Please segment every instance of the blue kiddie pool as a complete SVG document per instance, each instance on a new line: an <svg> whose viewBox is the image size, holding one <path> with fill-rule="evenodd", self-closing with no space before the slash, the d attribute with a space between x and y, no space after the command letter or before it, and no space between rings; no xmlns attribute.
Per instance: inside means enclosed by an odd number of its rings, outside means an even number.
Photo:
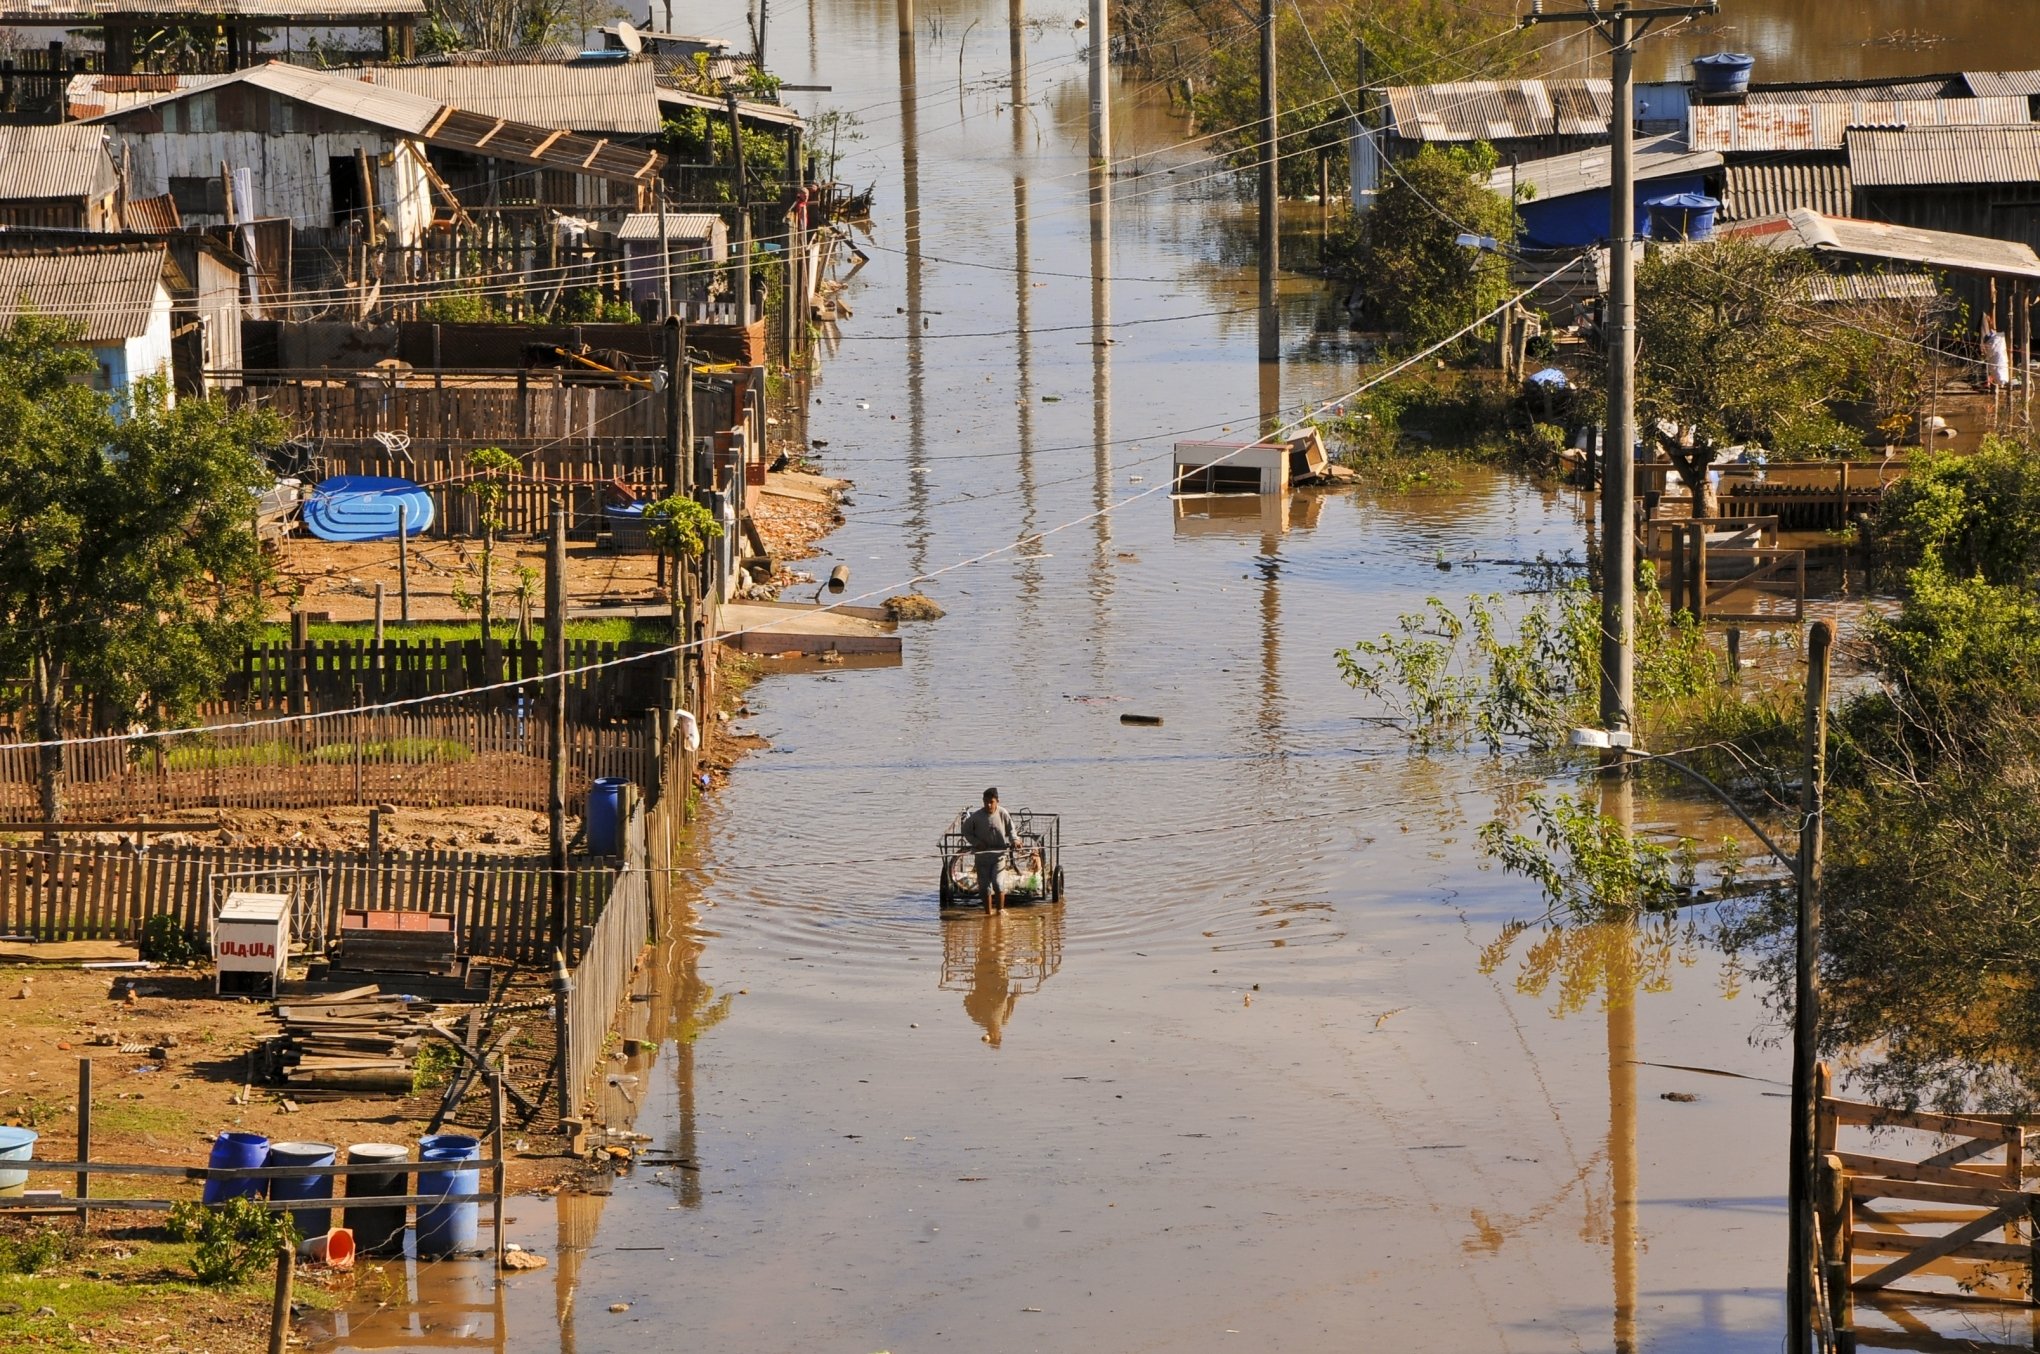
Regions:
<svg viewBox="0 0 2040 1354"><path fill-rule="evenodd" d="M341 475L328 478L317 486L300 511L307 530L320 539L338 542L360 542L398 539L401 516L402 530L413 538L432 526L435 508L430 494L411 480L396 477Z"/></svg>

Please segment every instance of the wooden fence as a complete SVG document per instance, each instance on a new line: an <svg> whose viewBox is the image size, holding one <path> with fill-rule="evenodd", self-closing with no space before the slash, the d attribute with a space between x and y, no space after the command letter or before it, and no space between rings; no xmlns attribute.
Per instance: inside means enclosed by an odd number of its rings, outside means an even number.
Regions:
<svg viewBox="0 0 2040 1354"><path fill-rule="evenodd" d="M222 690L226 708L316 711L474 691L469 695L432 704L430 717L454 710L530 713L548 700L541 640L410 640L386 638L380 645L371 640L332 640L250 646ZM646 641L567 640L568 717L571 724L590 725L641 720L644 710L671 705L678 656Z"/></svg>
<svg viewBox="0 0 2040 1354"><path fill-rule="evenodd" d="M558 442L537 439L461 437L400 442L369 439L321 439L309 457L314 475L321 480L332 475L387 475L408 478L422 485L434 502L433 525L420 535L437 538L472 538L480 535L479 504L467 486L474 476L472 454L484 446L498 447L519 458L524 467L518 477L507 482L499 509L502 536L540 535L549 528L552 503L563 500L569 511L570 533L591 537L603 524L604 508L616 485L629 489L637 498L660 497L666 492L670 453L664 437L595 437Z"/></svg>
<svg viewBox="0 0 2040 1354"><path fill-rule="evenodd" d="M210 808L291 809L383 803L422 807L495 805L544 812L548 795L549 723L536 713L435 711L429 714L385 713L201 731L168 739L121 739L67 747L62 796L74 816L117 819ZM658 765L649 714L624 727L568 727L569 800L581 800L594 778L614 776L647 786ZM39 820L38 749L0 742L0 823Z"/></svg>
<svg viewBox="0 0 2040 1354"><path fill-rule="evenodd" d="M646 810L640 801L627 818L624 866L614 874L608 893L588 933L575 972L574 989L567 996L565 1061L569 1086L574 1090L564 1117L579 1117L575 1107L599 1064L608 1029L627 992L639 956L650 935L653 922L651 874L648 867Z"/></svg>
<svg viewBox="0 0 2040 1354"><path fill-rule="evenodd" d="M231 402L261 405L281 415L296 435L318 438L365 438L383 432L418 438L512 438L553 440L573 438L665 436L666 397L645 384L620 382L610 378L562 382L524 370L488 374L476 373L396 384L343 371L256 383L262 374L245 372L246 385L225 388Z"/></svg>
<svg viewBox="0 0 2040 1354"><path fill-rule="evenodd" d="M148 917L169 914L192 934L205 935L211 896L220 877L231 874L237 889L317 894L308 913L328 935L340 909L420 910L450 914L469 954L535 964L551 963L549 871L546 857L487 855L469 851L369 852L286 847L158 846L94 843L0 849L0 933L42 941L103 940L134 942ZM576 858L568 919L569 961L577 961L582 932L594 919L614 876L613 862Z"/></svg>

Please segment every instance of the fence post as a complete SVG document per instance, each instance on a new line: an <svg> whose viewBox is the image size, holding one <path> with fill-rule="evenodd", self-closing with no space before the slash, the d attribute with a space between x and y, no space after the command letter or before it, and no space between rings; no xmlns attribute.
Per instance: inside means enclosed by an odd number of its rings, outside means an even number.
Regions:
<svg viewBox="0 0 2040 1354"><path fill-rule="evenodd" d="M1821 1228L1821 1262L1829 1308L1830 1323L1836 1335L1837 1349L1852 1349L1854 1344L1850 1294L1851 1264L1848 1258L1848 1234L1851 1224L1851 1204L1848 1178L1838 1155L1823 1155L1820 1186Z"/></svg>
<svg viewBox="0 0 2040 1354"><path fill-rule="evenodd" d="M277 1265L268 1348L269 1354L285 1354L290 1329L292 1292L294 1273L295 1251L289 1244L280 1244L277 1249Z"/></svg>
<svg viewBox="0 0 2040 1354"><path fill-rule="evenodd" d="M78 1071L77 1114L78 1118L77 1141L77 1159L81 1167L75 1178L75 1195L80 1200L79 1219L81 1232L89 1230L89 1209L82 1204L89 1196L89 1184L90 1172L84 1166L90 1159L91 1141L92 1062L89 1058L79 1058Z"/></svg>

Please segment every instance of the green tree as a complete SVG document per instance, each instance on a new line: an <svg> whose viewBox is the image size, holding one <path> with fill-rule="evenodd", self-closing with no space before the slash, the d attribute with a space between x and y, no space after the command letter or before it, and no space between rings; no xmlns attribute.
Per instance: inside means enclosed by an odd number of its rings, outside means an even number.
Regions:
<svg viewBox="0 0 2040 1354"><path fill-rule="evenodd" d="M471 454L470 465L476 473L465 486L477 505L482 539L480 587L478 601L481 635L486 641L492 633L493 607L493 555L496 536L503 526L502 506L508 495L511 480L522 471L522 463L516 456L498 447L484 447Z"/></svg>
<svg viewBox="0 0 2040 1354"><path fill-rule="evenodd" d="M1479 142L1470 147L1427 147L1401 165L1361 222L1351 254L1351 271L1364 288L1367 305L1380 324L1420 344L1444 338L1505 301L1512 291L1507 265L1499 255L1458 243L1463 233L1509 242L1517 231L1514 205L1485 185L1497 162L1491 146Z"/></svg>
<svg viewBox="0 0 2040 1354"><path fill-rule="evenodd" d="M1673 248L1652 249L1637 270L1637 405L1640 427L1665 450L1688 485L1700 486L1693 498L1694 516L1716 516L1705 474L1724 448L1737 444L1758 445L1779 456L1796 458L1861 448L1863 436L1834 417L1834 401L1883 394L1895 399L1923 357L1909 337L1878 327L1852 307L1811 302L1819 267L1808 253L1778 251L1732 237Z"/></svg>
<svg viewBox="0 0 2040 1354"><path fill-rule="evenodd" d="M1920 567L1931 567L1949 579L1978 578L1992 585L2027 584L2040 575L2040 463L2016 443L1988 435L1974 455L1928 454L1914 459L1910 473L1886 490L1876 520L1877 562L1887 580L1898 585Z"/></svg>
<svg viewBox="0 0 2040 1354"><path fill-rule="evenodd" d="M76 326L46 317L24 316L0 332L0 669L28 677L16 699L42 743L64 737L89 704L104 727L180 719L199 700L210 698L261 622L258 586L267 572L252 524L251 492L269 481L258 449L282 437L275 416L199 399L169 404L166 386L152 381L119 398L86 385L97 365L75 342ZM62 817L63 747L45 745L39 756L40 811L51 822Z"/></svg>

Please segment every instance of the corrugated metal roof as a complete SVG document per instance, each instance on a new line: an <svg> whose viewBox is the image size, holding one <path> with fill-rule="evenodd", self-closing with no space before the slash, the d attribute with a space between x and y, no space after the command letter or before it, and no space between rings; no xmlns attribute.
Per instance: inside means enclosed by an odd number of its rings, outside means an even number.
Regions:
<svg viewBox="0 0 2040 1354"><path fill-rule="evenodd" d="M160 287L164 287L167 259L164 245L67 245L58 249L0 249L0 320L10 320L26 311L74 319L84 324L84 341L91 343L119 342L146 332Z"/></svg>
<svg viewBox="0 0 2040 1354"><path fill-rule="evenodd" d="M717 214L668 212L665 216L665 232L668 239L677 242L713 241L719 235L727 237L727 226ZM658 241L661 237L660 213L654 211L633 213L625 217L613 234L618 241Z"/></svg>
<svg viewBox="0 0 2040 1354"><path fill-rule="evenodd" d="M1798 206L1833 215L1846 215L1851 209L1851 177L1848 165L1838 159L1820 162L1780 163L1770 162L1730 165L1725 170L1721 217L1725 221L1749 220L1783 213Z"/></svg>
<svg viewBox="0 0 2040 1354"><path fill-rule="evenodd" d="M1608 188L1611 181L1610 150L1606 147L1594 147L1579 151L1525 162L1496 170L1488 181L1489 190L1508 196L1514 188L1530 190L1529 201L1545 201ZM1719 153L1690 151L1681 135L1672 134L1636 142L1634 160L1637 180L1642 181L1701 172L1723 164Z"/></svg>
<svg viewBox="0 0 2040 1354"><path fill-rule="evenodd" d="M1842 81L1790 84L1753 85L1742 101L1749 104L1927 100L1961 96L1964 92L1956 87L1961 77L1951 75L1933 75L1907 79Z"/></svg>
<svg viewBox="0 0 2040 1354"><path fill-rule="evenodd" d="M1763 220L1739 223L1722 232L1782 250L1804 249L1819 252L1893 261L1928 267L2040 279L2040 255L2024 243L1828 215L1801 208Z"/></svg>
<svg viewBox="0 0 2040 1354"><path fill-rule="evenodd" d="M741 100L737 103L740 119L780 126L804 126L804 119L795 110L780 105ZM662 86L656 93L661 103L717 112L725 110L727 101L718 97Z"/></svg>
<svg viewBox="0 0 2040 1354"><path fill-rule="evenodd" d="M2026 123L2014 126L1850 131L1845 142L1854 183L1859 187L1921 186L2012 183L2040 183L2040 124Z"/></svg>
<svg viewBox="0 0 2040 1354"><path fill-rule="evenodd" d="M334 74L412 93L472 112L549 127L604 134L653 135L661 129L654 70L649 61L622 63L435 64L341 69Z"/></svg>
<svg viewBox="0 0 2040 1354"><path fill-rule="evenodd" d="M1804 280L1800 292L1801 299L1817 304L1896 300L1932 300L1941 294L1933 278L1924 272L1820 273Z"/></svg>
<svg viewBox="0 0 2040 1354"><path fill-rule="evenodd" d="M105 18L194 17L259 21L267 19L314 25L329 21L338 25L365 25L377 18L415 16L425 13L424 0L101 0L97 3L0 3L0 24L29 26L92 25Z"/></svg>
<svg viewBox="0 0 2040 1354"><path fill-rule="evenodd" d="M121 119L136 112L232 83L244 84L419 139L431 145L597 177L637 181L653 177L664 159L658 153L516 120L473 112L418 94L272 61L225 76L194 82L178 93L159 96L102 119Z"/></svg>
<svg viewBox="0 0 2040 1354"><path fill-rule="evenodd" d="M1854 127L1975 126L2028 122L2029 102L2022 96L2004 98L1828 101L1796 104L1695 105L1689 112L1689 140L1695 148L1731 153L1840 150L1847 130Z"/></svg>
<svg viewBox="0 0 2040 1354"><path fill-rule="evenodd" d="M125 230L143 233L167 233L180 230L182 226L181 217L173 197L167 193L154 197L127 200L122 207L122 225Z"/></svg>
<svg viewBox="0 0 2040 1354"><path fill-rule="evenodd" d="M82 200L111 193L116 185L115 166L105 145L104 129L74 124L0 127L0 201L54 200Z"/></svg>
<svg viewBox="0 0 2040 1354"><path fill-rule="evenodd" d="M1962 77L1975 97L2005 96L2032 96L2040 93L2040 70L2019 71L1965 72Z"/></svg>
<svg viewBox="0 0 2040 1354"><path fill-rule="evenodd" d="M1543 136L1597 136L1608 134L1613 88L1607 80L1560 81L1507 80L1461 82L1421 86L1394 86L1387 89L1393 133L1404 140L1438 142L1510 139Z"/></svg>
<svg viewBox="0 0 2040 1354"><path fill-rule="evenodd" d="M185 88L185 77L172 74L113 75L109 74L79 74L72 77L67 88L68 116L74 120L83 120L107 114Z"/></svg>

